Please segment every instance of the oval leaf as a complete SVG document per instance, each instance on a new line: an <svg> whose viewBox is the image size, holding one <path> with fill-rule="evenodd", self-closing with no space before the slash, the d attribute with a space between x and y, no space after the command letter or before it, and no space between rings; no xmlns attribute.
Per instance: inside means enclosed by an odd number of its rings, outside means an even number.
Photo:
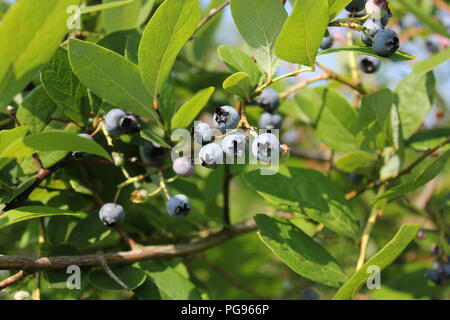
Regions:
<svg viewBox="0 0 450 320"><path fill-rule="evenodd" d="M215 90L213 86L200 91L193 97L181 106L172 119L171 124L171 129L184 128L189 126L203 108L208 102Z"/></svg>
<svg viewBox="0 0 450 320"><path fill-rule="evenodd" d="M200 19L200 8L197 0L187 0L183 1L175 0L165 0L159 7L153 16L145 29L139 48L138 56L140 72L144 83L149 92L154 96L158 94L169 73L178 54L184 45L192 35Z"/></svg>
<svg viewBox="0 0 450 320"><path fill-rule="evenodd" d="M333 287L340 287L348 278L339 264L326 250L301 230L287 220L277 217L270 217L259 213L255 218L256 223L260 231L258 233L262 241L288 266L295 272L308 279Z"/></svg>
<svg viewBox="0 0 450 320"><path fill-rule="evenodd" d="M152 98L148 93L142 83L139 73L138 67L122 56L114 52L99 46L95 44L74 39L69 39L69 55L70 63L74 72L83 84L100 97L114 105L141 116L158 119L155 112L151 107L153 102Z"/></svg>
<svg viewBox="0 0 450 320"><path fill-rule="evenodd" d="M10 225L23 221L42 217L62 215L63 216L81 216L81 213L75 213L70 211L57 208L42 206L26 206L10 210L0 216L0 229L4 228Z"/></svg>

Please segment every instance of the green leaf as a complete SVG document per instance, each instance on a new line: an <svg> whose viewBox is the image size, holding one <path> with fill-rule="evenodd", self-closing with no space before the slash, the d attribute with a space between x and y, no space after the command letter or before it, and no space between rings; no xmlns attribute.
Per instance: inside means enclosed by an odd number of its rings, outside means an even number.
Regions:
<svg viewBox="0 0 450 320"><path fill-rule="evenodd" d="M171 149L172 148L164 139L164 131L161 127L153 126L155 125L150 126L144 125L143 126L140 132L141 137L146 140L156 143L163 147Z"/></svg>
<svg viewBox="0 0 450 320"><path fill-rule="evenodd" d="M22 126L20 126L13 129L7 130L1 130L0 133L0 150L4 150L5 149L14 142L19 139L23 137L28 133L29 127L26 125Z"/></svg>
<svg viewBox="0 0 450 320"><path fill-rule="evenodd" d="M179 52L192 35L200 19L200 8L197 0L188 0L184 1L172 0L167 0L162 3L153 16L145 29L139 48L139 67L142 79L146 87L151 94L156 97L168 76Z"/></svg>
<svg viewBox="0 0 450 320"><path fill-rule="evenodd" d="M316 127L320 139L331 148L335 150L345 152L356 151L356 134L359 128L358 117L358 113L342 95L337 90L321 87L317 88L308 88L303 90L294 97L300 108L307 114Z"/></svg>
<svg viewBox="0 0 450 320"><path fill-rule="evenodd" d="M158 118L155 112L151 107L153 100L146 90L142 83L137 66L132 63L122 56L114 52L101 47L95 44L74 39L70 39L69 44L69 56L71 65L74 72L83 84L99 96L110 103L141 116L156 119Z"/></svg>
<svg viewBox="0 0 450 320"><path fill-rule="evenodd" d="M418 18L423 22L432 30L448 38L450 35L447 29L444 25L445 24L440 23L434 19L432 15L429 15L421 10L420 6L415 5L411 0L398 0L398 1L407 11L411 12Z"/></svg>
<svg viewBox="0 0 450 320"><path fill-rule="evenodd" d="M351 1L352 0L328 0L329 14L329 19L330 21L336 17Z"/></svg>
<svg viewBox="0 0 450 320"><path fill-rule="evenodd" d="M425 60L418 62L413 65L413 71L417 74L424 74L430 71L439 65L449 60L450 58L450 47L449 47L444 50L440 52Z"/></svg>
<svg viewBox="0 0 450 320"><path fill-rule="evenodd" d="M262 214L257 214L254 218L259 229L258 233L262 241L288 266L294 271L304 277L313 281L333 287L340 287L348 278L339 264L326 250L301 230L287 220L277 217L272 217Z"/></svg>
<svg viewBox="0 0 450 320"><path fill-rule="evenodd" d="M355 52L361 54L373 56L378 57L382 59L397 61L407 61L415 59L416 57L401 51L398 51L391 56L392 57L387 58L379 56L375 53L371 47L353 46L347 46L343 47L335 47L319 52L318 55L323 55L342 52Z"/></svg>
<svg viewBox="0 0 450 320"><path fill-rule="evenodd" d="M403 225L394 237L376 254L370 259L354 274L350 278L339 290L333 298L336 300L352 300L361 287L369 278L374 273L370 272L367 272L370 266L378 266L382 270L391 264L405 249L408 245L415 237L420 226L418 225Z"/></svg>
<svg viewBox="0 0 450 320"><path fill-rule="evenodd" d="M395 90L396 98L395 104L397 105L399 115L401 123L402 133L404 138L407 139L420 127L424 119L431 109L432 105L429 94L433 90L429 88L434 86L434 77L432 73L420 75L413 73L411 73L402 80Z"/></svg>
<svg viewBox="0 0 450 320"><path fill-rule="evenodd" d="M141 269L145 270L150 280L154 282L156 286L171 298L175 300L202 300L201 292L194 284L177 270L165 262L161 261L147 261L139 263Z"/></svg>
<svg viewBox="0 0 450 320"><path fill-rule="evenodd" d="M145 9L148 15L152 9L154 4L154 0L134 0L122 6L108 10L102 11L102 19L103 25L107 33L111 33L120 30L124 30L128 29L137 28L140 26L141 20L140 18L143 5L146 5ZM117 2L114 0L103 0L103 4L106 5ZM148 5L147 2L152 2Z"/></svg>
<svg viewBox="0 0 450 320"><path fill-rule="evenodd" d="M38 86L29 94L26 97L23 101L17 112L17 117L21 124L24 124L28 126L31 134L39 133L45 129L51 121L51 117L56 111L58 107L50 98L45 90L43 86Z"/></svg>
<svg viewBox="0 0 450 320"><path fill-rule="evenodd" d="M81 0L50 0L42 1L38 3L34 0L23 0L16 2L4 17L0 26L0 108L5 105L34 78L40 69L53 55L64 35L69 31L66 26L66 22L68 17L66 10L70 5L79 5Z"/></svg>
<svg viewBox="0 0 450 320"><path fill-rule="evenodd" d="M450 128L432 128L432 129L420 131L411 136L411 138L407 141L407 145L412 148L416 150L426 151L435 147L444 142L450 135ZM446 145L443 149L449 148L450 146Z"/></svg>
<svg viewBox="0 0 450 320"><path fill-rule="evenodd" d="M236 48L228 46L223 45L218 47L218 54L221 60L225 63L228 68L232 73L243 72L247 73L249 75L252 86L257 86L261 77L261 73L258 67L252 58L240 50Z"/></svg>
<svg viewBox="0 0 450 320"><path fill-rule="evenodd" d="M120 7L129 4L137 0L115 0L117 1L112 1L110 2L97 5L88 6L84 8L81 9L81 13L83 14L96 12L110 9Z"/></svg>
<svg viewBox="0 0 450 320"><path fill-rule="evenodd" d="M41 81L48 95L56 104L62 108L65 114L78 124L82 124L84 123L82 115L82 97L87 95L85 87L81 84L76 76L72 73L67 51L61 47L59 47L50 62L45 66L41 72ZM40 112L46 112L41 106Z"/></svg>
<svg viewBox="0 0 450 320"><path fill-rule="evenodd" d="M356 151L348 153L336 160L336 167L341 170L351 173L364 174L370 174L376 162L376 157L369 153L361 151Z"/></svg>
<svg viewBox="0 0 450 320"><path fill-rule="evenodd" d="M227 91L231 93L239 96L243 98L249 102L251 94L253 89L250 78L247 73L243 72L239 72L232 75L226 79L223 83L223 88Z"/></svg>
<svg viewBox="0 0 450 320"><path fill-rule="evenodd" d="M37 152L50 151L64 151L69 152L74 151L85 152L103 157L109 160L111 159L108 153L99 145L95 142L78 136L75 134L58 131L49 131L32 135L26 136L14 142L4 149L0 151L0 158L10 159L27 155Z"/></svg>
<svg viewBox="0 0 450 320"><path fill-rule="evenodd" d="M275 42L287 17L287 13L280 1L266 0L230 0L230 6L233 19L242 37L252 50L252 54L256 57L257 62L266 73L270 77L277 71L278 60L274 52Z"/></svg>
<svg viewBox="0 0 450 320"><path fill-rule="evenodd" d="M371 94L363 96L359 116L359 129L356 138L359 148L366 151L374 151L383 149L387 142L389 134L390 113L393 101L393 93L388 89L382 89Z"/></svg>
<svg viewBox="0 0 450 320"><path fill-rule="evenodd" d="M123 30L119 31L109 34L100 40L97 44L98 45L105 48L115 52L121 55L125 55L127 42L131 39L133 42L137 42L139 43L142 36L138 29L131 29L127 30Z"/></svg>
<svg viewBox="0 0 450 320"><path fill-rule="evenodd" d="M287 61L313 67L320 44L324 36L329 20L328 5L328 1L306 0L297 0L294 6L293 11L285 23L276 43L275 50L277 56Z"/></svg>
<svg viewBox="0 0 450 320"><path fill-rule="evenodd" d="M193 97L181 106L172 119L171 124L171 129L184 128L189 126L203 108L208 102L215 90L213 86L200 91Z"/></svg>
<svg viewBox="0 0 450 320"><path fill-rule="evenodd" d="M146 279L146 275L144 271L136 267L130 266L121 266L119 267L111 268L113 273L126 285L132 290L140 286ZM121 286L114 280L103 270L94 270L89 275L89 282L95 287L101 290L110 291L121 291L125 289Z"/></svg>
<svg viewBox="0 0 450 320"><path fill-rule="evenodd" d="M423 170L415 177L410 181L389 189L385 192L374 199L373 204L376 205L381 202L390 200L398 197L416 189L424 185L430 181L439 174L444 167L446 163L450 156L450 150L448 150L436 159L427 167Z"/></svg>
<svg viewBox="0 0 450 320"><path fill-rule="evenodd" d="M69 216L81 216L81 213L76 213L66 210L56 208L41 206L26 206L10 210L6 212L0 216L0 230L8 226L22 221L43 217L60 215Z"/></svg>
<svg viewBox="0 0 450 320"><path fill-rule="evenodd" d="M2 210L6 204L12 201L26 190L35 182L37 178L35 176L28 178L15 188L1 194L0 197L0 210Z"/></svg>
<svg viewBox="0 0 450 320"><path fill-rule="evenodd" d="M257 170L245 173L242 177L247 184L257 191L256 192L265 198L274 203L280 208L305 215L314 220L324 224L326 227L335 232L350 237L357 237L359 232L359 228L354 215L340 188L321 173L315 170L289 167L280 167L279 173L272 175L260 175L260 171Z"/></svg>

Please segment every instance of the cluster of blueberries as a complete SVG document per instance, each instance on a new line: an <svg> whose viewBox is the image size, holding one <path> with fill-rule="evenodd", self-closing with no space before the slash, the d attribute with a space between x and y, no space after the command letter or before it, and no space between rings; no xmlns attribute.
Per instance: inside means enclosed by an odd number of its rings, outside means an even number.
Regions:
<svg viewBox="0 0 450 320"><path fill-rule="evenodd" d="M450 254L447 258L447 262L443 260L440 254L440 250L438 246L434 245L431 250L432 254L438 256L438 258L433 264L432 269L427 270L425 273L425 277L437 285L445 285L446 280L450 278ZM417 240L421 240L425 239L426 235L426 231L424 229L420 229L417 234Z"/></svg>
<svg viewBox="0 0 450 320"><path fill-rule="evenodd" d="M240 116L238 111L230 105L216 108L213 119L214 126L222 133L221 138L223 138L220 144L215 142L216 136L214 136L212 127L208 123L202 122L195 125L192 130L194 141L202 146L198 154L201 165L207 168L214 169L224 163L224 158L233 159L245 157L249 144L248 137L241 131L236 130L240 123ZM280 104L278 93L270 88L266 88L257 99L257 103L265 110L259 120L259 127L268 130L259 135L253 140L251 148L252 154L263 163L269 163L279 155L280 144L278 138L269 130L278 129L281 125L282 117L274 113ZM121 109L116 108L109 111L104 118L104 125L110 136L115 137L125 134L134 134L140 131L141 127L136 116ZM113 227L121 223L125 216L125 210L121 205L114 203L105 203L99 211L99 218L105 226ZM191 209L190 199L185 194L178 194L173 196L168 200L166 210L171 217L183 217L188 215ZM189 177L194 174L195 168L193 159L189 156L183 156L174 160L172 166L175 173L183 177ZM160 162L167 154L165 149L152 142L145 142L143 149L143 155L149 162ZM90 135L82 133L78 135L87 139L93 139ZM82 158L83 153L74 151L73 156Z"/></svg>
<svg viewBox="0 0 450 320"><path fill-rule="evenodd" d="M361 39L366 46L371 46L376 54L383 57L390 57L399 49L400 43L398 35L392 30L385 28L388 23L391 14L386 0L354 0L346 6L346 10L350 12L352 17L360 17L369 16L362 26L367 30L361 33ZM366 73L374 73L380 68L381 62L380 58L367 55L362 55L359 60L359 65L362 71ZM321 49L325 50L331 47L333 43L332 35L327 31L321 43Z"/></svg>

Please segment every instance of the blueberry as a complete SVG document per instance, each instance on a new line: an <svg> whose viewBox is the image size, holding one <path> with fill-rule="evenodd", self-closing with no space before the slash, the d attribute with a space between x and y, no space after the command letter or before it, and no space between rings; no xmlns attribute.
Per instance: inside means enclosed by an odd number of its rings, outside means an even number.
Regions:
<svg viewBox="0 0 450 320"><path fill-rule="evenodd" d="M443 285L446 279L446 273L440 270L430 269L432 270L427 270L425 273L425 277L436 284L437 285Z"/></svg>
<svg viewBox="0 0 450 320"><path fill-rule="evenodd" d="M117 136L121 134L122 130L120 126L122 119L126 116L126 112L120 109L115 108L109 111L106 115L104 119L104 124L106 129L109 133L109 134L113 136Z"/></svg>
<svg viewBox="0 0 450 320"><path fill-rule="evenodd" d="M222 148L224 152L227 156L232 158L236 157L240 158L245 156L248 144L246 135L244 133L240 132L235 132L230 134L229 134L223 139L222 144Z"/></svg>
<svg viewBox="0 0 450 320"><path fill-rule="evenodd" d="M388 14L389 8L387 0L368 0L366 3L365 8L366 12L374 18L377 19L381 19L386 15Z"/></svg>
<svg viewBox="0 0 450 320"><path fill-rule="evenodd" d="M278 114L273 114L266 112L260 116L258 123L260 129L279 129L281 126L282 121L282 117Z"/></svg>
<svg viewBox="0 0 450 320"><path fill-rule="evenodd" d="M202 147L199 152L199 158L202 166L212 169L217 167L221 164L223 164L223 150L221 146L215 143L211 143Z"/></svg>
<svg viewBox="0 0 450 320"><path fill-rule="evenodd" d="M320 47L323 50L329 49L332 45L333 43L333 38L331 34L330 34L328 30L327 30L324 37L321 42Z"/></svg>
<svg viewBox="0 0 450 320"><path fill-rule="evenodd" d="M358 184L362 182L363 176L359 174L353 173L346 173L346 176L349 182L353 184Z"/></svg>
<svg viewBox="0 0 450 320"><path fill-rule="evenodd" d="M440 49L440 40L438 35L432 34L427 38L425 43L427 48L431 53L435 53L439 51Z"/></svg>
<svg viewBox="0 0 450 320"><path fill-rule="evenodd" d="M163 162L164 158L166 155L166 149L162 148L159 144L153 142L147 141L145 141L143 148L143 153L150 163L159 163Z"/></svg>
<svg viewBox="0 0 450 320"><path fill-rule="evenodd" d="M252 152L255 157L262 162L269 163L276 159L279 155L279 150L280 146L278 138L274 134L270 133L263 133L254 139L252 146Z"/></svg>
<svg viewBox="0 0 450 320"><path fill-rule="evenodd" d="M389 29L383 29L377 32L373 40L373 46L372 44L373 49L377 55L384 57L389 57L393 55L400 47L400 43L398 35L393 31Z"/></svg>
<svg viewBox="0 0 450 320"><path fill-rule="evenodd" d="M257 101L261 108L262 108L268 112L274 112L279 106L280 102L278 94L274 89L270 88L267 88L263 90L261 95L257 98Z"/></svg>
<svg viewBox="0 0 450 320"><path fill-rule="evenodd" d="M207 123L202 122L197 124L196 124L194 128L193 129L194 140L199 144L204 145L209 143L212 142L213 138L212 130L211 126Z"/></svg>
<svg viewBox="0 0 450 320"><path fill-rule="evenodd" d="M407 14L403 16L403 17L400 21L400 25L403 29L421 26L421 22L417 19L415 15L411 13L407 13Z"/></svg>
<svg viewBox="0 0 450 320"><path fill-rule="evenodd" d="M293 144L297 143L300 137L300 132L297 130L289 130L285 132L284 132L281 138L282 142L289 145L293 145Z"/></svg>
<svg viewBox="0 0 450 320"><path fill-rule="evenodd" d="M309 288L305 290L304 290L300 297L300 300L319 300L320 296L319 295L315 290Z"/></svg>
<svg viewBox="0 0 450 320"><path fill-rule="evenodd" d="M374 73L379 70L381 63L381 59L377 57L365 55L364 55L359 58L359 64L360 68L364 73L368 73L369 74Z"/></svg>
<svg viewBox="0 0 450 320"><path fill-rule="evenodd" d="M111 136L118 136L122 134L133 134L139 132L141 127L134 115L126 113L124 110L115 108L109 111L106 115L104 121L105 127Z"/></svg>
<svg viewBox="0 0 450 320"><path fill-rule="evenodd" d="M366 4L366 0L352 0L345 8L347 11L352 12L356 12L360 11L364 9Z"/></svg>
<svg viewBox="0 0 450 320"><path fill-rule="evenodd" d="M424 229L421 229L417 232L416 237L418 240L422 240L425 239L426 233Z"/></svg>
<svg viewBox="0 0 450 320"><path fill-rule="evenodd" d="M361 34L361 39L367 46L371 46L372 44L372 40L379 30L383 29L383 27L381 21L372 18L368 18L363 25L368 31L369 36L367 36L363 31Z"/></svg>
<svg viewBox="0 0 450 320"><path fill-rule="evenodd" d="M177 158L173 163L172 167L175 173L183 177L190 177L194 174L195 168L194 164L192 162L191 158L188 156L182 156L184 157Z"/></svg>
<svg viewBox="0 0 450 320"><path fill-rule="evenodd" d="M184 217L188 215L191 209L191 204L188 197L186 195L182 194L178 194L174 196L167 202L167 210L170 216L178 218L179 217Z"/></svg>
<svg viewBox="0 0 450 320"><path fill-rule="evenodd" d="M81 158L87 155L86 153L77 151L73 151L72 154L73 157L77 158ZM88 140L93 140L93 137L86 133L81 133L77 135Z"/></svg>
<svg viewBox="0 0 450 320"><path fill-rule="evenodd" d="M105 226L112 227L116 225L121 223L123 221L125 217L125 213L124 208L120 205L113 203L105 203L101 208L99 212L99 217L102 222Z"/></svg>
<svg viewBox="0 0 450 320"><path fill-rule="evenodd" d="M215 125L222 133L226 133L227 130L231 130L236 128L240 122L240 118L239 114L233 107L229 106L224 106L216 108L216 110L213 119Z"/></svg>

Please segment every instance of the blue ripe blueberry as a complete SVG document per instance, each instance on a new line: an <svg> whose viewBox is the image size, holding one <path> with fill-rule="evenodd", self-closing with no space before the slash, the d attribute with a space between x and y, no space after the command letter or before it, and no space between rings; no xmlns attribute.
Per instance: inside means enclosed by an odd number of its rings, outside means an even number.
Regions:
<svg viewBox="0 0 450 320"><path fill-rule="evenodd" d="M346 175L349 182L353 184L358 184L362 181L363 177L362 175L354 173L347 173Z"/></svg>
<svg viewBox="0 0 450 320"><path fill-rule="evenodd" d="M366 12L371 16L376 19L382 19L389 12L389 8L387 0L368 0L366 3L365 8Z"/></svg>
<svg viewBox="0 0 450 320"><path fill-rule="evenodd" d="M366 4L366 0L352 0L345 8L347 11L352 12L358 12L362 10L364 10Z"/></svg>
<svg viewBox="0 0 450 320"><path fill-rule="evenodd" d="M398 35L393 31L389 29L382 29L374 35L372 47L376 54L383 57L389 57L393 55L400 47L400 43Z"/></svg>
<svg viewBox="0 0 450 320"><path fill-rule="evenodd" d="M446 277L446 273L441 270L430 269L425 272L425 277L437 285L442 285L445 283Z"/></svg>
<svg viewBox="0 0 450 320"><path fill-rule="evenodd" d="M162 148L159 144L148 141L145 141L144 145L143 146L143 153L150 163L161 163L166 155L166 149Z"/></svg>
<svg viewBox="0 0 450 320"><path fill-rule="evenodd" d="M235 133L228 134L222 141L222 147L223 151L227 156L232 158L236 157L240 158L245 156L248 144L247 142L247 138L245 134L241 132L233 132Z"/></svg>
<svg viewBox="0 0 450 320"><path fill-rule="evenodd" d="M212 142L213 138L212 130L211 126L207 123L203 122L196 124L194 128L193 129L193 134L195 142L199 144L204 145L209 143Z"/></svg>
<svg viewBox="0 0 450 320"><path fill-rule="evenodd" d="M125 217L125 213L124 208L120 205L113 203L105 203L101 208L99 212L99 217L102 222L105 226L112 227L116 225L121 223L123 221Z"/></svg>
<svg viewBox="0 0 450 320"><path fill-rule="evenodd" d="M223 164L223 150L221 146L215 143L211 143L202 147L199 152L199 159L201 163L201 165L207 168L213 169L217 167L222 164Z"/></svg>
<svg viewBox="0 0 450 320"><path fill-rule="evenodd" d="M183 177L190 177L194 174L195 168L194 164L192 163L192 159L188 156L182 156L184 157L177 158L173 163L172 167L175 173Z"/></svg>
<svg viewBox="0 0 450 320"><path fill-rule="evenodd" d="M135 116L127 113L121 109L116 108L109 111L106 115L104 121L105 127L111 136L118 136L122 134L133 134L139 132L141 127L137 120Z"/></svg>
<svg viewBox="0 0 450 320"><path fill-rule="evenodd" d="M222 133L226 133L227 130L231 130L236 128L238 126L240 119L239 113L231 106L223 106L221 107L217 107L213 117L214 124Z"/></svg>
<svg viewBox="0 0 450 320"><path fill-rule="evenodd" d="M257 98L257 101L261 108L262 108L268 112L274 112L279 106L280 102L278 94L278 92L271 88L267 88L262 91L261 95Z"/></svg>
<svg viewBox="0 0 450 320"><path fill-rule="evenodd" d="M172 217L178 218L180 217L184 217L188 215L191 209L191 204L189 199L186 195L182 194L178 194L174 196L167 202L167 208L168 214Z"/></svg>
<svg viewBox="0 0 450 320"><path fill-rule="evenodd" d="M280 144L278 138L274 134L270 133L263 133L254 139L252 145L252 152L255 157L262 162L268 163L274 160L279 157Z"/></svg>
<svg viewBox="0 0 450 320"><path fill-rule="evenodd" d="M319 300L320 297L318 293L314 290L310 288L309 288L305 290L304 290L300 297L300 300Z"/></svg>
<svg viewBox="0 0 450 320"><path fill-rule="evenodd" d="M76 158L81 158L87 155L86 153L77 151L73 151L75 152L72 152L72 156ZM93 140L93 137L86 133L81 133L77 135L88 140Z"/></svg>
<svg viewBox="0 0 450 320"><path fill-rule="evenodd" d="M328 30L327 30L324 37L321 42L320 44L320 48L323 50L329 49L332 46L333 42L333 38L331 34L330 34Z"/></svg>
<svg viewBox="0 0 450 320"><path fill-rule="evenodd" d="M432 34L427 38L425 43L427 48L431 53L435 53L439 51L441 46L439 36L435 35L437 34Z"/></svg>
<svg viewBox="0 0 450 320"><path fill-rule="evenodd" d="M258 123L259 128L262 129L278 129L280 128L282 123L282 119L281 115L277 114L274 114L266 112L260 116Z"/></svg>
<svg viewBox="0 0 450 320"><path fill-rule="evenodd" d="M422 25L420 21L417 19L415 15L411 13L406 13L400 21L400 24L401 28L405 29L415 27L421 26Z"/></svg>
<svg viewBox="0 0 450 320"><path fill-rule="evenodd" d="M359 58L359 64L360 68L364 73L368 73L369 74L374 73L378 71L381 65L381 59L377 57L365 55L364 55Z"/></svg>
<svg viewBox="0 0 450 320"><path fill-rule="evenodd" d="M361 32L361 39L366 45L371 46L372 46L372 40L379 30L383 29L383 27L380 21L372 18L368 18L363 25L368 31L368 36L363 32Z"/></svg>

